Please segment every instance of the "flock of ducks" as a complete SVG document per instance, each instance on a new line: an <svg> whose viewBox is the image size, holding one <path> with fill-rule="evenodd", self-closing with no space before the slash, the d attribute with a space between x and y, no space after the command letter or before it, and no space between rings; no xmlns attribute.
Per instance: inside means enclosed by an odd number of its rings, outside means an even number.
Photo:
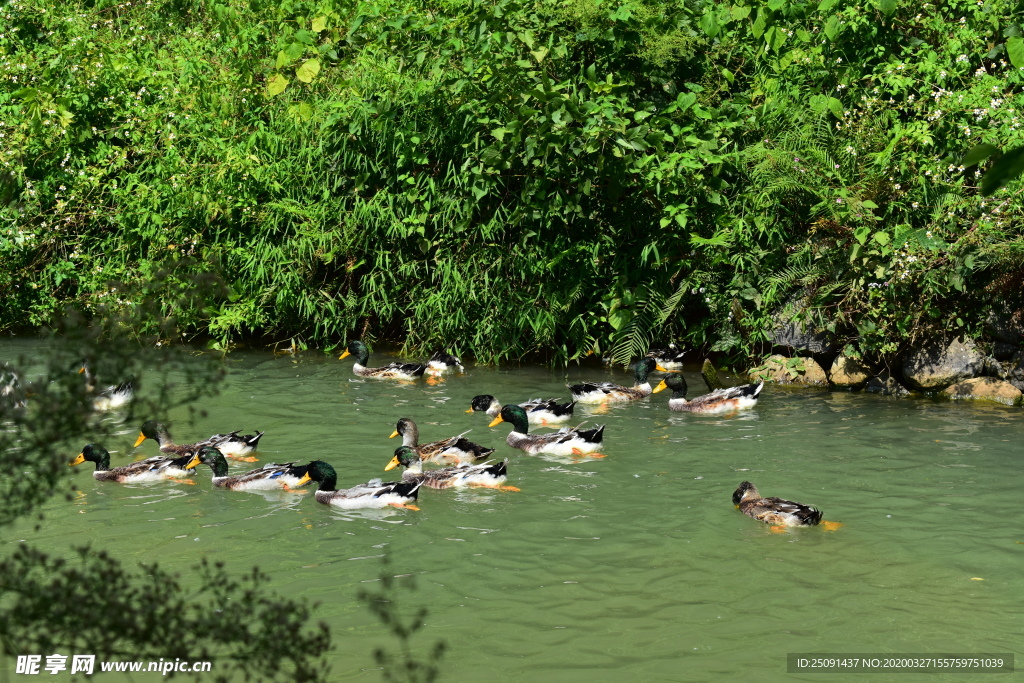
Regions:
<svg viewBox="0 0 1024 683"><path fill-rule="evenodd" d="M421 487L440 489L477 486L518 492L518 488L506 485L508 461L488 461L494 450L469 441L464 434L420 445L417 425L409 418L401 418L391 436L403 439L384 471L402 467L401 481L383 482L380 478L348 489L338 489L336 470L325 461L273 463L231 477L227 459L252 462L263 432L243 436L239 430L183 445L175 444L164 424L151 420L142 424L135 448L149 439L155 440L162 455L118 467L110 467L110 455L100 444L87 444L70 465L93 462L95 479L125 483L184 478L201 464L211 468L213 486L233 490L294 490L312 481L318 485L313 497L320 503L346 509L395 507L414 509ZM636 364L633 386L623 386L609 382L569 385L573 401L562 403L555 399L534 399L521 403L501 404L492 394L474 396L466 413L481 412L492 418L491 427L507 422L512 428L506 439L507 445L531 455L543 453L564 456L602 458L604 424L592 428L564 427L549 433L530 433L531 426L557 426L571 420L576 404L628 403L670 388L673 392L668 405L671 410L708 414L740 410L755 406L764 382L722 389L687 400L688 386L679 371L684 352L673 346L652 350ZM838 525L822 521L822 511L803 504L772 497L762 497L752 483L744 481L733 494L733 502L744 514L772 525L773 532L794 526L812 526L821 523L829 530ZM359 377L409 381L425 376L436 377L450 371L465 371L459 358L446 352L435 353L427 363L394 362L380 367L369 367L369 349L360 341L350 342L339 358L355 357L353 371ZM130 381L98 392L94 404L99 409L118 407L133 399ZM656 387L650 386L649 375L656 370L668 373ZM436 469L424 469L425 464L440 466Z"/></svg>

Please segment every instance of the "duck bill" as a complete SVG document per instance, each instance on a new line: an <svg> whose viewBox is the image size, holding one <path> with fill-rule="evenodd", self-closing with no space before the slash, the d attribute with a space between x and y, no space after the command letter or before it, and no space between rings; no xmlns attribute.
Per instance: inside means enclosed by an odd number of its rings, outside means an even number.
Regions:
<svg viewBox="0 0 1024 683"><path fill-rule="evenodd" d="M189 462L185 465L183 469L187 470L195 468L199 463L200 465L200 460L198 454L192 456Z"/></svg>
<svg viewBox="0 0 1024 683"><path fill-rule="evenodd" d="M80 464L84 462L85 458L84 453L79 453L76 458L69 463L69 466L75 466Z"/></svg>
<svg viewBox="0 0 1024 683"><path fill-rule="evenodd" d="M85 371L85 366L83 365L79 370L77 373L78 374L83 374Z"/></svg>
<svg viewBox="0 0 1024 683"><path fill-rule="evenodd" d="M347 357L352 354L346 349L339 357L339 360Z"/></svg>
<svg viewBox="0 0 1024 683"><path fill-rule="evenodd" d="M505 421L503 419L499 414L488 426L493 427Z"/></svg>
<svg viewBox="0 0 1024 683"><path fill-rule="evenodd" d="M146 438L145 434L140 433L133 446L133 448L137 448L139 446L144 442Z"/></svg>
<svg viewBox="0 0 1024 683"><path fill-rule="evenodd" d="M667 386L664 380L659 383L655 389L653 389L652 393L657 393L667 388Z"/></svg>
<svg viewBox="0 0 1024 683"><path fill-rule="evenodd" d="M387 438L393 438L399 436L399 432L396 430Z"/></svg>
<svg viewBox="0 0 1024 683"><path fill-rule="evenodd" d="M465 411L464 412L468 414L474 412L473 409L474 408L471 408Z"/></svg>
<svg viewBox="0 0 1024 683"><path fill-rule="evenodd" d="M389 471L400 465L399 458L396 456L392 458L392 459L384 469L384 471Z"/></svg>
<svg viewBox="0 0 1024 683"><path fill-rule="evenodd" d="M302 486L310 482L311 478L308 473L308 472L304 474L294 486Z"/></svg>
<svg viewBox="0 0 1024 683"><path fill-rule="evenodd" d="M665 368L660 364L656 364L656 370L663 372L670 372L669 370Z"/></svg>

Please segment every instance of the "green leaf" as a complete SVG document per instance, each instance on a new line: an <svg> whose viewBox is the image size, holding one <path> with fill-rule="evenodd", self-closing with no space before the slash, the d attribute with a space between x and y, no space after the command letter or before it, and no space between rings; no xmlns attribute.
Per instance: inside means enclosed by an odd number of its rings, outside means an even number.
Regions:
<svg viewBox="0 0 1024 683"><path fill-rule="evenodd" d="M897 10L897 4L896 0L871 0L871 4L878 10L887 15L890 15Z"/></svg>
<svg viewBox="0 0 1024 683"><path fill-rule="evenodd" d="M699 24L701 29L710 37L714 37L718 34L720 27L714 14L714 12L710 11L701 17Z"/></svg>
<svg viewBox="0 0 1024 683"><path fill-rule="evenodd" d="M295 39L301 43L308 45L313 45L314 41L314 36L310 32L303 29L299 29L294 35Z"/></svg>
<svg viewBox="0 0 1024 683"><path fill-rule="evenodd" d="M727 69L723 68L721 71L722 76L731 83L735 82L735 77L733 73Z"/></svg>
<svg viewBox="0 0 1024 683"><path fill-rule="evenodd" d="M296 78L305 83L310 83L316 76L319 72L320 68L320 63L316 58L305 61L296 71Z"/></svg>
<svg viewBox="0 0 1024 683"><path fill-rule="evenodd" d="M542 63L545 58L549 52L549 48L542 46L535 50L529 53L534 57L538 64Z"/></svg>
<svg viewBox="0 0 1024 683"><path fill-rule="evenodd" d="M779 9L784 6L787 2L787 0L768 0L767 5L768 8L774 11Z"/></svg>
<svg viewBox="0 0 1024 683"><path fill-rule="evenodd" d="M769 13L765 8L760 9L752 27L752 32L755 38L759 38L764 32L767 26L768 17Z"/></svg>
<svg viewBox="0 0 1024 683"><path fill-rule="evenodd" d="M998 159L991 168L983 177L981 183L981 192L983 196L988 196L1024 173L1024 145L1008 152Z"/></svg>
<svg viewBox="0 0 1024 683"><path fill-rule="evenodd" d="M680 93L676 99L676 105L679 112L684 112L697 102L697 95L691 92L687 93Z"/></svg>
<svg viewBox="0 0 1024 683"><path fill-rule="evenodd" d="M1024 38L1018 37L1009 37L1006 42L1007 53L1013 66L1020 68L1024 68Z"/></svg>
<svg viewBox="0 0 1024 683"><path fill-rule="evenodd" d="M832 8L839 0L821 0L818 6L817 10L822 13L826 12Z"/></svg>
<svg viewBox="0 0 1024 683"><path fill-rule="evenodd" d="M891 237L888 233L880 231L873 234L872 239L880 245L884 246L890 243Z"/></svg>
<svg viewBox="0 0 1024 683"><path fill-rule="evenodd" d="M318 16L313 19L311 25L311 30L315 33L319 33L326 29L327 17L325 16Z"/></svg>
<svg viewBox="0 0 1024 683"><path fill-rule="evenodd" d="M837 16L833 15L826 21L823 31L828 39L830 41L834 41L841 28L840 22Z"/></svg>
<svg viewBox="0 0 1024 683"><path fill-rule="evenodd" d="M874 202L870 200L865 200L861 202L863 207L870 209L875 209L879 206Z"/></svg>
<svg viewBox="0 0 1024 683"><path fill-rule="evenodd" d="M968 167L978 164L987 159L994 154L998 152L998 148L990 144L982 143L972 148L966 153L961 161L961 166Z"/></svg>
<svg viewBox="0 0 1024 683"><path fill-rule="evenodd" d="M730 16L734 21L738 21L748 18L751 12L751 8L748 6L735 6L730 9Z"/></svg>
<svg viewBox="0 0 1024 683"><path fill-rule="evenodd" d="M276 74L273 78L268 81L265 92L265 96L269 98L276 96L283 92L287 86L289 81L283 74Z"/></svg>
<svg viewBox="0 0 1024 683"><path fill-rule="evenodd" d="M842 102L838 99L830 96L827 101L828 108L836 118L843 118L844 110Z"/></svg>

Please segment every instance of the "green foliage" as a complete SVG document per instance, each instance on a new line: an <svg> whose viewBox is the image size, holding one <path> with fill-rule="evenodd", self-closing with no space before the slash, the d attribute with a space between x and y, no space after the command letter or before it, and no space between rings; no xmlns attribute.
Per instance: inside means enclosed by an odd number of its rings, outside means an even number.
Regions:
<svg viewBox="0 0 1024 683"><path fill-rule="evenodd" d="M567 2L358 0L156 0L152 3L17 0L1 11L0 141L0 326L38 326L68 301L90 311L111 297L107 280L142 281L173 256L195 259L181 273L217 270L231 290L181 314L183 328L213 337L221 349L249 335L331 345L349 336L392 340L414 347L441 346L493 361L539 351L562 363L600 349L624 363L653 341L679 338L694 346L740 354L760 349L781 309L800 301L796 315L832 330L865 352L887 352L928 330L976 326L987 303L1024 276L1013 258L1022 245L1020 198L1013 181L986 200L977 182L995 158L964 164L964 153L982 143L1010 150L1021 143L1020 2L948 2L926 8L896 0L796 2Z"/></svg>

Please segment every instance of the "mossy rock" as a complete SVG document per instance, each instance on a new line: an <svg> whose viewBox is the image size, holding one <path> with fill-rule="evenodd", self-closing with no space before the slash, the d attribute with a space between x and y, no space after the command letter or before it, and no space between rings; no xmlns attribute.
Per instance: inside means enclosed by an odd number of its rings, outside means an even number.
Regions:
<svg viewBox="0 0 1024 683"><path fill-rule="evenodd" d="M761 365L749 371L750 378L754 381L762 380L769 383L809 386L828 386L828 378L825 372L814 359L801 357L789 358L779 355L772 355Z"/></svg>

